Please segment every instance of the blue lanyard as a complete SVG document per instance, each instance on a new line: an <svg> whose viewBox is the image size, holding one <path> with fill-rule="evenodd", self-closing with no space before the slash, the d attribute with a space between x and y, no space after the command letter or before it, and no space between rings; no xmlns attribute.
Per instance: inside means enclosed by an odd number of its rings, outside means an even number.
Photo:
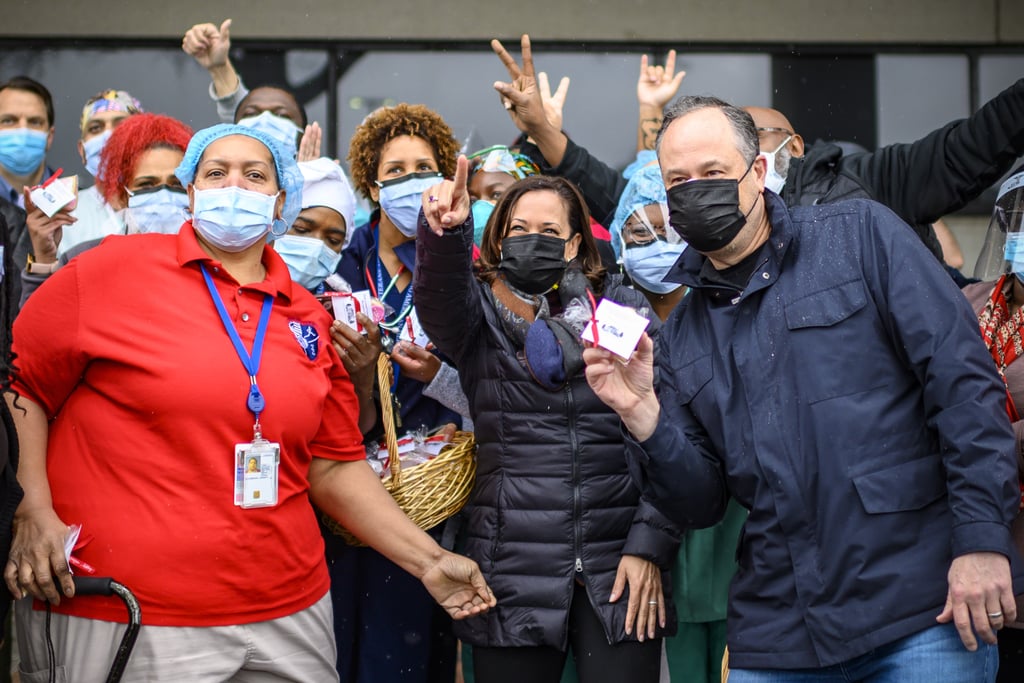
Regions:
<svg viewBox="0 0 1024 683"><path fill-rule="evenodd" d="M273 297L269 294L265 295L251 355L247 352L239 335L229 316L222 299L204 265L200 264L201 271L218 313L236 351L250 379L250 389L247 399L247 407L255 416L257 438L259 434L259 417L265 406L265 401L257 385L256 376L260 367L261 357L273 301Z"/></svg>

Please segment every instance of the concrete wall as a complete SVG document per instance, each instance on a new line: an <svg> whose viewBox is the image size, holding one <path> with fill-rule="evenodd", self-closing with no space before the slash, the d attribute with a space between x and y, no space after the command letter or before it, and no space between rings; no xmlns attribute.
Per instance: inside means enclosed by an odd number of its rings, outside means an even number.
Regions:
<svg viewBox="0 0 1024 683"><path fill-rule="evenodd" d="M57 0L43 5L25 0L8 0L4 5L0 36L156 37L177 38L191 24L233 17L235 35L240 38L363 40L480 40L529 32L538 39L577 41L649 42L805 42L943 44L1004 44L1024 42L1024 4L1017 0L648 0L628 2L608 0L522 0L498 3L473 0L432 0L417 3L410 0L292 0L287 3L245 0L176 0L172 2L126 2L122 0Z"/></svg>

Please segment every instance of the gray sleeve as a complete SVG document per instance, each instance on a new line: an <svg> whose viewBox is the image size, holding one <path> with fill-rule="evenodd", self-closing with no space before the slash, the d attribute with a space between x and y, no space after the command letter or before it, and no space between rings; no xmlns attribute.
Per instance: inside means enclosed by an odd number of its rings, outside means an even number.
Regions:
<svg viewBox="0 0 1024 683"><path fill-rule="evenodd" d="M443 361L440 368L432 381L423 389L423 395L436 400L444 406L460 414L464 419L464 428L467 432L472 430L468 399L460 386L458 370ZM466 421L470 421L470 426L466 426Z"/></svg>
<svg viewBox="0 0 1024 683"><path fill-rule="evenodd" d="M233 92L223 97L218 97L215 92L212 82L209 86L209 94L211 98L215 103L218 115L221 121L226 123L230 123L234 122L234 114L240 102L247 96L249 92L239 75L239 84L237 89Z"/></svg>

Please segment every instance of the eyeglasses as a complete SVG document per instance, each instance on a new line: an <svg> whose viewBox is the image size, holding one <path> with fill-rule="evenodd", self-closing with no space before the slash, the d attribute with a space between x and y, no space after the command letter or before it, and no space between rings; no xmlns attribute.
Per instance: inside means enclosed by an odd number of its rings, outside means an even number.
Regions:
<svg viewBox="0 0 1024 683"><path fill-rule="evenodd" d="M796 134L792 131L781 127L756 127L755 129L758 133L759 137L762 137L762 134L780 133L785 135L792 136Z"/></svg>

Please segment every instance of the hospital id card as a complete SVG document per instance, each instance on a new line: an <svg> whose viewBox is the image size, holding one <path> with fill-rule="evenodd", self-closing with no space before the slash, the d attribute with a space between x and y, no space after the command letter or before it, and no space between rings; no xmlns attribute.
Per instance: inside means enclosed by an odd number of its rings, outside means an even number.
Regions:
<svg viewBox="0 0 1024 683"><path fill-rule="evenodd" d="M279 444L260 439L252 442L235 444L235 479L234 504L244 508L254 508L274 506L278 501L278 480L280 460L280 449Z"/></svg>

